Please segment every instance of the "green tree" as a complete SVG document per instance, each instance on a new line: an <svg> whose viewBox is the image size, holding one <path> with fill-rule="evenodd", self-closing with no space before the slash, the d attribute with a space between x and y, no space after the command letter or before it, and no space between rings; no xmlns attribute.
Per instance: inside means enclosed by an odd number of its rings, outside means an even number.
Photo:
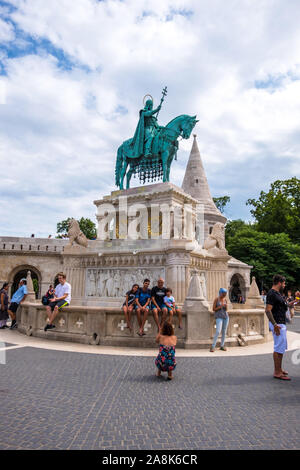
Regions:
<svg viewBox="0 0 300 470"><path fill-rule="evenodd" d="M38 280L35 278L32 279L33 284L33 288L35 293L36 298L38 298L39 288Z"/></svg>
<svg viewBox="0 0 300 470"><path fill-rule="evenodd" d="M231 238L236 234L236 232L248 226L247 225L242 219L237 219L235 220L229 220L226 222L225 231L225 242L226 246Z"/></svg>
<svg viewBox="0 0 300 470"><path fill-rule="evenodd" d="M225 207L230 201L230 197L228 196L223 196L221 197L214 197L213 200L216 206L220 211L222 213L224 213Z"/></svg>
<svg viewBox="0 0 300 470"><path fill-rule="evenodd" d="M264 232L257 231L255 226L245 224L235 231L234 235L230 237L229 236L226 247L230 255L248 264L253 266L252 273L255 276L259 286L271 287L273 275L277 273L284 275L287 280L287 284L291 287L298 287L300 283L300 246L292 242L287 234L283 233L271 234Z"/></svg>
<svg viewBox="0 0 300 470"><path fill-rule="evenodd" d="M97 237L96 224L88 218L83 217L79 220L78 221L80 229L88 239L93 239ZM64 238L68 233L68 228L71 218L67 219L57 223L57 238Z"/></svg>
<svg viewBox="0 0 300 470"><path fill-rule="evenodd" d="M293 241L300 244L300 179L294 177L287 180L278 180L272 183L269 192L261 191L259 199L248 199L246 204L254 207L250 211L257 222L257 230L263 232L267 232L271 234L280 233L287 233Z"/></svg>

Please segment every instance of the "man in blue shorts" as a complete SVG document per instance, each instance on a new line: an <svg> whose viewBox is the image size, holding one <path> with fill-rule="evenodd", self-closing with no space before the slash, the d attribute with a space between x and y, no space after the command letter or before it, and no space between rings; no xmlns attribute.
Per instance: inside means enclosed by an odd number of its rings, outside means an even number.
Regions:
<svg viewBox="0 0 300 470"><path fill-rule="evenodd" d="M160 327L164 322L166 319L168 311L163 299L166 295L166 289L164 286L164 279L160 278L159 278L157 282L157 286L153 287L151 292L152 304L151 306L153 315L157 326L157 327L159 333ZM159 324L159 313L161 313L161 321Z"/></svg>
<svg viewBox="0 0 300 470"><path fill-rule="evenodd" d="M144 328L144 326L146 322L149 311L150 304L151 298L151 290L149 289L150 281L149 279L145 279L143 283L143 287L137 291L136 296L136 303L137 307L136 309L137 313L137 317L139 325L139 330L138 335L141 336L145 335ZM142 317L143 314L143 319Z"/></svg>
<svg viewBox="0 0 300 470"><path fill-rule="evenodd" d="M10 328L11 329L17 328L16 317L16 312L18 308L19 305L25 300L28 293L27 288L27 282L25 278L22 278L19 283L18 289L12 296L10 305L8 309L8 313L11 317L12 321Z"/></svg>
<svg viewBox="0 0 300 470"><path fill-rule="evenodd" d="M44 331L50 330L55 328L55 325L53 323L60 309L69 305L71 301L71 285L66 282L66 275L63 273L58 273L58 279L59 283L55 289L55 296L46 307L47 313L49 319L49 323L45 326Z"/></svg>
<svg viewBox="0 0 300 470"><path fill-rule="evenodd" d="M269 320L270 329L273 333L274 345L274 351L273 355L274 365L274 372L273 377L277 379L288 381L291 380L287 372L282 369L282 365L283 355L287 348L286 313L288 306L283 296L283 291L285 287L285 278L280 275L275 275L273 278L273 285L267 294L266 299L266 314Z"/></svg>

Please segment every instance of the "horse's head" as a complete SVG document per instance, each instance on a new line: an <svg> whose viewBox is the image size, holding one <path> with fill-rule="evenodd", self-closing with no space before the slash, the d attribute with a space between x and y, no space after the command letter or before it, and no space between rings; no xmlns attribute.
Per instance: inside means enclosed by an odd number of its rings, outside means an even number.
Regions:
<svg viewBox="0 0 300 470"><path fill-rule="evenodd" d="M181 134L184 139L189 139L190 136L193 129L198 121L196 118L196 114L195 116L192 116L184 115L184 119L181 122Z"/></svg>

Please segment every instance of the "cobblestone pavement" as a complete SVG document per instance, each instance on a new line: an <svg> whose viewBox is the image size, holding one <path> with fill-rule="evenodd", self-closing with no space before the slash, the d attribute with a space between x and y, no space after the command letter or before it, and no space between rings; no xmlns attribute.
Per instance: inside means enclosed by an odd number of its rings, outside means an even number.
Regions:
<svg viewBox="0 0 300 470"><path fill-rule="evenodd" d="M155 377L154 358L87 354L24 347L6 350L7 364L0 366L0 449L300 449L300 365L292 364L292 351L285 355L284 365L292 377L291 383L272 379L272 354L237 357L210 357L178 357L175 379L171 382ZM300 318L296 318L289 328L300 332Z"/></svg>

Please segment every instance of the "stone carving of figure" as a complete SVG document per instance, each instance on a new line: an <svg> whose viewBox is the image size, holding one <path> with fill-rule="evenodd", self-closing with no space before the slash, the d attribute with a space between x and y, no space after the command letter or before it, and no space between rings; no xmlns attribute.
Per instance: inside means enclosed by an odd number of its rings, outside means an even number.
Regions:
<svg viewBox="0 0 300 470"><path fill-rule="evenodd" d="M72 247L74 243L83 246L87 248L88 246L88 240L85 235L84 235L80 229L79 224L74 218L72 218L69 223L68 232L69 242L68 247Z"/></svg>
<svg viewBox="0 0 300 470"><path fill-rule="evenodd" d="M91 268L88 272L88 278L87 295L90 296L96 296L96 271L92 269Z"/></svg>
<svg viewBox="0 0 300 470"><path fill-rule="evenodd" d="M207 238L204 243L204 249L208 250L213 248L217 248L221 250L225 250L225 241L224 228L224 224L217 222L213 227L212 232Z"/></svg>
<svg viewBox="0 0 300 470"><path fill-rule="evenodd" d="M106 286L105 291L107 296L110 297L114 297L114 281L113 272L108 271L108 277L106 281Z"/></svg>
<svg viewBox="0 0 300 470"><path fill-rule="evenodd" d="M105 272L101 270L99 270L98 273L98 296L104 296L105 286L106 279Z"/></svg>
<svg viewBox="0 0 300 470"><path fill-rule="evenodd" d="M114 273L114 289L113 296L118 297L123 294L119 293L122 292L120 288L121 287L120 282L121 284L121 278L120 273L117 269Z"/></svg>
<svg viewBox="0 0 300 470"><path fill-rule="evenodd" d="M204 272L200 273L200 282L204 298L205 299L207 300L207 293L206 284L206 280Z"/></svg>

